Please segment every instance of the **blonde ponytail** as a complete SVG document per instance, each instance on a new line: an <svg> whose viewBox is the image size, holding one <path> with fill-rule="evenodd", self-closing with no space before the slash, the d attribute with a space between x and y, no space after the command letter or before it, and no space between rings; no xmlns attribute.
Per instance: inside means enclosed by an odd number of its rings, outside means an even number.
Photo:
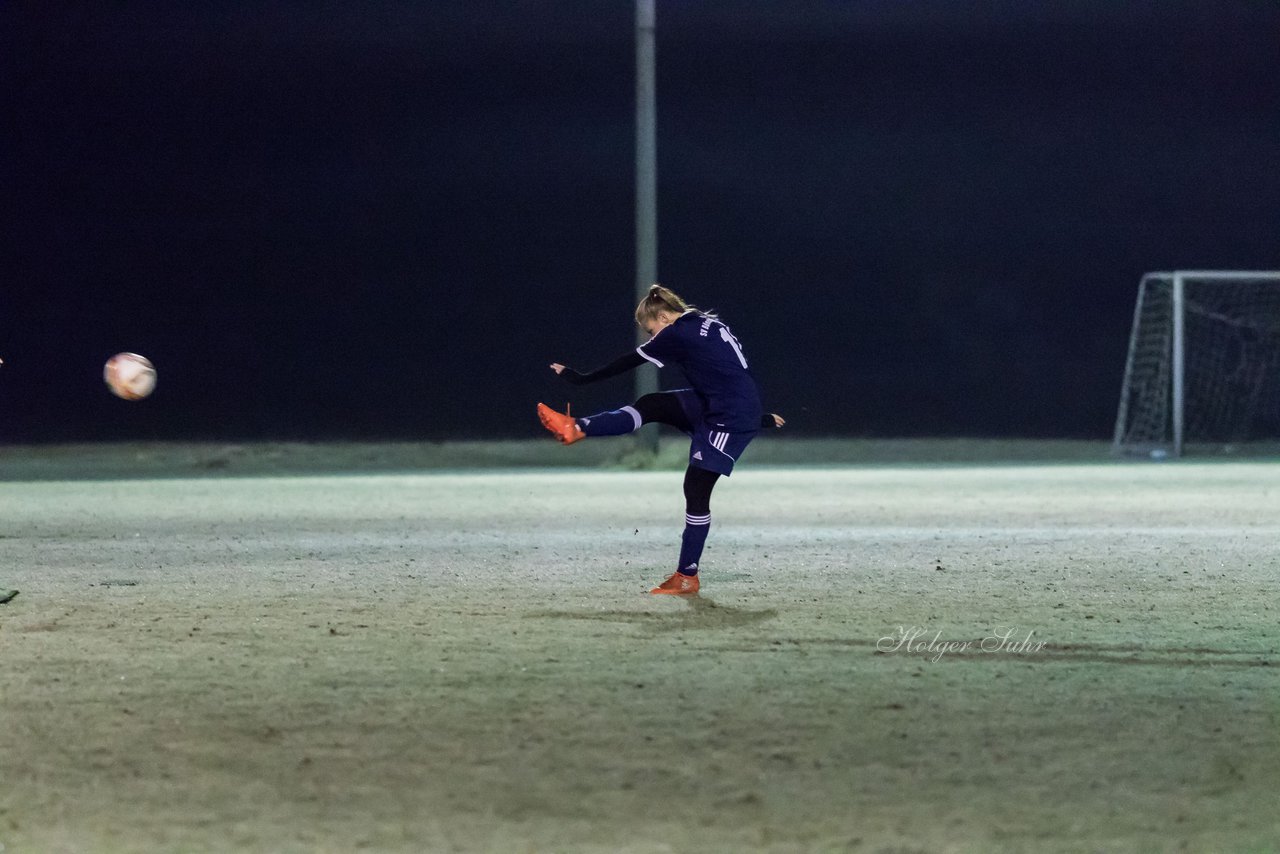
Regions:
<svg viewBox="0 0 1280 854"><path fill-rule="evenodd" d="M669 289L656 283L651 286L647 295L638 305L635 314L636 322L642 326L647 322L656 319L660 312L666 311L679 315L691 310L696 310L696 307L688 304L679 296Z"/></svg>

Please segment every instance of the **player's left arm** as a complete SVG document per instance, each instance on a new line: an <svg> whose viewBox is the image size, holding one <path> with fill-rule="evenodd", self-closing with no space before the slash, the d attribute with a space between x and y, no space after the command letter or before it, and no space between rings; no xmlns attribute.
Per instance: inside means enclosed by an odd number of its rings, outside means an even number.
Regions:
<svg viewBox="0 0 1280 854"><path fill-rule="evenodd" d="M776 413L763 413L761 420L761 428L768 429L779 429L785 426L786 422L782 416Z"/></svg>

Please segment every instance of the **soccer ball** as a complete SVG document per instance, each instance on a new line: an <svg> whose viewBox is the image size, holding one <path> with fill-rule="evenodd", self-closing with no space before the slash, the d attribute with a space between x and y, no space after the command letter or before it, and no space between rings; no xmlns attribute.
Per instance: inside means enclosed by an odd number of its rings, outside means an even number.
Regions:
<svg viewBox="0 0 1280 854"><path fill-rule="evenodd" d="M152 363L146 358L137 354L124 352L114 355L106 363L104 369L104 380L112 393L125 400L140 400L151 394L156 384L156 371Z"/></svg>

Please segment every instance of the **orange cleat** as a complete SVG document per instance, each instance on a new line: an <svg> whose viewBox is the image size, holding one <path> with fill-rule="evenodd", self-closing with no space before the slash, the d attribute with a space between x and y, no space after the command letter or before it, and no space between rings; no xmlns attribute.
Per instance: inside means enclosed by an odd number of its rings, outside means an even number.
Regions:
<svg viewBox="0 0 1280 854"><path fill-rule="evenodd" d="M658 586L650 590L650 594L693 595L698 595L700 584L698 575L685 575L677 571Z"/></svg>
<svg viewBox="0 0 1280 854"><path fill-rule="evenodd" d="M568 445L585 438L585 434L569 413L569 407L566 403L566 414L561 414L540 402L537 406L537 411L540 421L546 429L555 435L562 444Z"/></svg>

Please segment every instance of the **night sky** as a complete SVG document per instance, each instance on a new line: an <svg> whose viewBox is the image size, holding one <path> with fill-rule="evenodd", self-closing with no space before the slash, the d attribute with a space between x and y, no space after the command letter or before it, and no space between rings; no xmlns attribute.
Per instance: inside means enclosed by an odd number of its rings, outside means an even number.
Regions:
<svg viewBox="0 0 1280 854"><path fill-rule="evenodd" d="M0 282L0 443L114 439L535 438L537 400L587 411L631 402L631 377L573 389L546 369L552 360L589 370L632 347L634 295L634 7L630 0L363 0L359 2L11 2L0 9L5 98L3 278ZM657 0L659 279L697 305L718 310L744 343L770 408L787 415L793 435L1109 437L1138 281L1148 269L1280 269L1280 5L1268 0L1076 0L1064 2ZM111 398L101 382L101 363L121 349L147 354L160 371L156 395L137 404Z"/></svg>

